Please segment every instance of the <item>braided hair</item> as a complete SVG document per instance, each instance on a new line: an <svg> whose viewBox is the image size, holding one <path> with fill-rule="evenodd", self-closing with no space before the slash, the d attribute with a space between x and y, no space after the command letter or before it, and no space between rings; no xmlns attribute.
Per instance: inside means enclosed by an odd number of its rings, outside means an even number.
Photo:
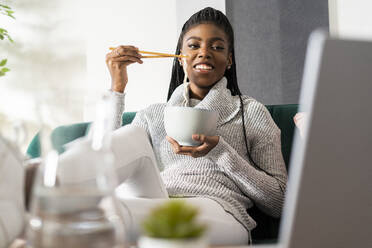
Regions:
<svg viewBox="0 0 372 248"><path fill-rule="evenodd" d="M232 26L229 21L225 14L220 11L210 7L208 7L199 11L194 14L187 20L183 26L179 37L175 54L180 54L180 50L182 46L183 42L184 35L192 28L200 24L213 24L222 29L225 33L228 39L228 50L232 55L232 64L229 70L225 70L224 76L227 78L227 87L231 92L232 96L238 95L240 99L241 105L241 111L243 127L243 133L245 141L247 155L250 161L256 166L249 153L248 145L244 121L244 111L243 102L240 90L238 86L236 71L235 55L234 46L234 34ZM173 62L172 73L169 87L167 100L169 100L172 94L177 87L183 83L184 75L183 69L179 63L177 58L174 58Z"/></svg>

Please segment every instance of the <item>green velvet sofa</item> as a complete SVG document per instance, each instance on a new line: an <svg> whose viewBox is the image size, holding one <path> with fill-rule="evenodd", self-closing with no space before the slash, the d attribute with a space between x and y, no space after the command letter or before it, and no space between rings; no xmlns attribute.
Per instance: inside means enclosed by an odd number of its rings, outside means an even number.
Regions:
<svg viewBox="0 0 372 248"><path fill-rule="evenodd" d="M275 122L281 130L282 152L288 171L289 160L292 146L292 142L295 125L294 126L293 118L298 110L298 104L287 104L285 105L268 105L266 106ZM280 220L269 217L264 214L259 210L254 207L249 210L249 214L257 221L258 225L252 232L253 239L254 243L271 243L277 241ZM67 143L85 135L87 132L90 123L80 123L58 127L51 132L53 145L61 154L64 150L64 145ZM36 135L31 142L27 150L28 156L32 158L40 157L40 145L38 135ZM123 126L129 124L135 116L136 112L125 112L122 117Z"/></svg>

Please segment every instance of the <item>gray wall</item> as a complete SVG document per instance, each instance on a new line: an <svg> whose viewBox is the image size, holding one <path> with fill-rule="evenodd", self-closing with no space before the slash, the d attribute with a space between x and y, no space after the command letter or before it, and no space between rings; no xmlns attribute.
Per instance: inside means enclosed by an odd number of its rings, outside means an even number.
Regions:
<svg viewBox="0 0 372 248"><path fill-rule="evenodd" d="M242 92L255 98L265 104L274 104L297 103L299 97L307 40L311 31L318 27L328 27L328 0L226 0L226 13L234 28L235 34L235 47L237 67L237 71L240 88Z"/></svg>

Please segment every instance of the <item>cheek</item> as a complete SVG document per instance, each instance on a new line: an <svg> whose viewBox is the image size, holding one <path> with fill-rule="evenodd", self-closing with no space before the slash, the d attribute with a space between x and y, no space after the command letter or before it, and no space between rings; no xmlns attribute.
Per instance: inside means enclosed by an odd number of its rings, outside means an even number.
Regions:
<svg viewBox="0 0 372 248"><path fill-rule="evenodd" d="M187 69L187 71L188 77L192 76L193 72L193 70L192 66L188 66Z"/></svg>
<svg viewBox="0 0 372 248"><path fill-rule="evenodd" d="M192 65L191 61L189 59L185 59L182 61L183 65L183 70L187 69L185 70L187 70L187 74L190 74Z"/></svg>
<svg viewBox="0 0 372 248"><path fill-rule="evenodd" d="M192 67L194 56L193 57L190 53L186 54L189 56L181 62L183 62L183 65L184 69L186 65L187 71L188 73L192 71Z"/></svg>
<svg viewBox="0 0 372 248"><path fill-rule="evenodd" d="M228 61L227 58L221 58L221 60L219 60L218 66L223 69L226 69L228 65Z"/></svg>
<svg viewBox="0 0 372 248"><path fill-rule="evenodd" d="M186 61L188 64L192 64L192 62L196 59L197 55L195 52L191 51L187 51L186 54L187 56Z"/></svg>
<svg viewBox="0 0 372 248"><path fill-rule="evenodd" d="M192 63L192 59L189 57L187 58L183 61L187 63L187 66L188 68L191 67Z"/></svg>

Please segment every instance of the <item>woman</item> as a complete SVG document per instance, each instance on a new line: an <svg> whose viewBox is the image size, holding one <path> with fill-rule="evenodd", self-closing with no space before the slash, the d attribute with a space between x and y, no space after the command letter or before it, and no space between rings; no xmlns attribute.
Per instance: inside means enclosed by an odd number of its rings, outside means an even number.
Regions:
<svg viewBox="0 0 372 248"><path fill-rule="evenodd" d="M212 223L211 239L213 244L244 244L251 239L250 232L257 224L245 211L255 205L267 214L276 217L280 216L284 199L287 177L285 166L281 153L280 132L264 105L249 97L241 95L237 82L234 49L234 37L231 25L223 13L212 8L206 8L194 14L184 25L178 43L176 53L188 55L186 60L178 59L174 60L167 104L156 104L138 112L131 125L144 129L154 151L158 165L161 171L161 177L170 196L182 196L196 205L204 206L215 214L210 217L221 224ZM202 146L194 147L180 146L174 139L166 136L163 123L163 113L166 106L182 106L184 89L182 83L185 65L189 81L189 106L218 111L217 136L207 136L203 134L192 135L194 140L202 142ZM118 106L116 121L118 128L124 109L124 94L128 81L127 66L134 63L143 63L137 47L131 46L119 46L107 55L106 60L112 79L111 89ZM138 202L124 201L133 216L140 205ZM220 229L216 228L212 225L220 225Z"/></svg>

